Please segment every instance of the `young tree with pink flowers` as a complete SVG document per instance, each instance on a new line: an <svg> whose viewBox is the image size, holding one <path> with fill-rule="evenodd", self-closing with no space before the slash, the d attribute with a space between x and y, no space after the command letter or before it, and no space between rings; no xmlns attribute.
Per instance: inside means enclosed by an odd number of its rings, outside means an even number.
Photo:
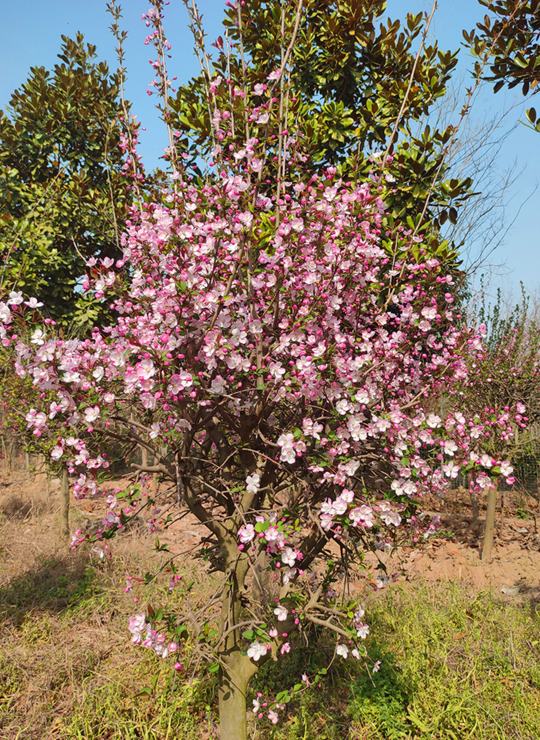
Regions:
<svg viewBox="0 0 540 740"><path fill-rule="evenodd" d="M383 229L384 181L374 177L371 185L341 180L332 166L315 175L306 165L302 131L287 119L287 63L295 32L293 27L279 67L270 73L265 84L232 89L227 80L209 77L207 95L213 123L213 176L192 181L176 155L173 133L167 153L173 164L172 180L157 198L134 209L122 237L123 258L115 264L91 265L101 273L86 280L84 288L110 304L118 320L85 339L59 340L45 323L34 322L30 342L19 339L13 294L0 304L0 337L20 377L30 378L43 404L27 411L41 435L55 441L50 454L77 475L77 495L95 494L97 475L107 471L106 445L112 440L142 445L156 461L146 470L159 473L175 483L182 503L208 532L200 551L223 580L205 608L170 614L171 633L160 632L145 611L134 616L129 626L134 641L167 659L177 651L177 633L192 633L194 655L219 674L220 740L245 740L249 682L261 665L270 660L285 660L299 637L323 627L335 644L335 657L372 664L362 642L370 631L362 604L349 596L348 583L366 552L385 553L402 541L415 542L436 528L418 515L418 502L423 493L444 491L455 469L477 464L489 478L506 463L494 459L484 468L464 432L466 409L454 411L444 420L426 411L430 400L468 380L463 350L481 352L481 338L459 327L462 318L453 311L452 282L435 259L426 259L417 236L403 227ZM110 514L98 538L111 538L145 502L138 487L110 499ZM145 18L156 48L157 87L165 91L169 83L164 62L167 45L160 19L162 4L157 1ZM253 711L260 723L275 723L302 683L292 689L253 700ZM395 258L383 248L387 238L395 241Z"/></svg>
<svg viewBox="0 0 540 740"><path fill-rule="evenodd" d="M540 327L529 320L528 301L524 295L521 305L517 305L510 317L501 319L499 305L487 312L483 308L479 317L487 320L479 324L479 332L483 339L482 352L474 351L469 355L464 354L467 360L467 383L447 399L449 407L466 409L469 422L462 424L462 432L466 437L471 450L471 462L469 466L471 496L476 500L479 495L487 494L487 508L482 559L490 562L494 535L497 486L500 477L505 478L510 485L514 483L512 462L519 458L527 441L526 431L530 423L537 422L540 405ZM499 464L500 459L507 459L503 464Z"/></svg>

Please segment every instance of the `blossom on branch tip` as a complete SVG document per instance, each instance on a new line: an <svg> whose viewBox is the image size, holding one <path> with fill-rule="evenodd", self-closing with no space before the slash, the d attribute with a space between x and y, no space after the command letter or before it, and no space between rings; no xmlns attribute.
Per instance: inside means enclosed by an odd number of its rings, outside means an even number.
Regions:
<svg viewBox="0 0 540 740"><path fill-rule="evenodd" d="M256 662L261 658L265 656L268 651L268 645L263 645L257 641L251 643L247 651L247 656Z"/></svg>

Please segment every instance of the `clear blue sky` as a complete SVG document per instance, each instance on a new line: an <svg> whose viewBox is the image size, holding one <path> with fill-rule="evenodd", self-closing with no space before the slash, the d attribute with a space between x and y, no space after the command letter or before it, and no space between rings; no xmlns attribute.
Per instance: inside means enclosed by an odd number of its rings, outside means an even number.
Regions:
<svg viewBox="0 0 540 740"><path fill-rule="evenodd" d="M114 41L109 31L110 17L105 10L105 0L19 0L4 5L0 33L0 108L4 108L13 90L24 82L31 66L44 66L49 69L55 65L62 34L74 36L78 30L84 33L87 41L97 45L100 58L108 61L111 67L115 67ZM166 135L146 91L153 74L148 62L151 52L143 43L147 30L140 17L149 5L141 0L124 0L124 27L128 30L127 55L128 75L127 94L133 105L133 110L148 130L141 136L141 151L148 166L154 166L166 142ZM540 190L534 194L523 208L517 222L492 258L492 262L506 264L506 271L498 280L504 286L516 289L521 279L531 291L540 286L540 240L539 236ZM507 210L507 221L513 220L519 206L532 192L540 176L540 136L520 125L507 140L498 163L499 172L515 162L526 169L508 195L512 198ZM482 8L473 0L441 0L432 26L432 35L447 49L457 49L460 45L462 28L470 30L483 15ZM193 53L191 36L187 26L187 14L182 0L172 0L166 12L166 33L172 44L171 74L185 81L198 71L198 63ZM495 96L487 89L476 101L471 118L480 121L486 113L496 113L512 103L520 95L499 93ZM199 4L210 44L220 33L224 3L220 0L200 0ZM401 18L407 13L431 9L432 0L389 0L388 11L392 18ZM460 52L460 68L464 71L471 61L465 49ZM523 106L510 114L511 120L524 117Z"/></svg>

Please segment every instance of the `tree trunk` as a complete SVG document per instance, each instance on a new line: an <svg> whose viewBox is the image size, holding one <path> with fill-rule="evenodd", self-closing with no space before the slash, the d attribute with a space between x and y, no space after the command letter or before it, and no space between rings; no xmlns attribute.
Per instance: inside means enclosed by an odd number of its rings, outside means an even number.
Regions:
<svg viewBox="0 0 540 740"><path fill-rule="evenodd" d="M69 481L67 468L64 467L62 471L61 486L61 534L65 539L69 540L70 535L69 524Z"/></svg>
<svg viewBox="0 0 540 740"><path fill-rule="evenodd" d="M478 525L479 519L479 511L477 494L470 490L469 492L472 510L472 517L471 526L475 529Z"/></svg>
<svg viewBox="0 0 540 740"><path fill-rule="evenodd" d="M7 448L6 442L4 436L2 436L2 466L3 472L6 477L9 475L9 464Z"/></svg>
<svg viewBox="0 0 540 740"><path fill-rule="evenodd" d="M256 671L256 668L248 657L238 653L238 660L233 660L228 668L220 670L220 679L218 695L219 703L219 716L220 740L247 740L247 711L246 696L249 681Z"/></svg>
<svg viewBox="0 0 540 740"><path fill-rule="evenodd" d="M487 563L491 562L491 554L493 542L495 523L496 504L497 496L497 483L494 488L490 488L488 492L487 508L485 526L483 551L482 552L482 560Z"/></svg>
<svg viewBox="0 0 540 740"><path fill-rule="evenodd" d="M221 596L221 612L219 628L219 646L218 655L221 661L218 696L219 704L220 740L247 740L247 715L246 697L248 685L258 666L246 655L242 655L243 646L240 628L235 627L240 621L241 610L240 603L240 592L243 586L247 570L247 561L245 557L238 558L235 543L229 543L229 547L223 546L227 552L227 565L231 564L227 582Z"/></svg>

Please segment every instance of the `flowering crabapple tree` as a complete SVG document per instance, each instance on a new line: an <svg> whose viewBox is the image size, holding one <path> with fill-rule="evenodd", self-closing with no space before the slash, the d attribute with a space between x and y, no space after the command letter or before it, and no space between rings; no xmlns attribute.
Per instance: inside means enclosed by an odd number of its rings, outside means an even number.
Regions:
<svg viewBox="0 0 540 740"><path fill-rule="evenodd" d="M51 476L56 475L60 476L60 534L69 541L69 484L67 466L51 453L55 446L55 441L49 428L59 410L54 403L44 405L45 395L32 381L31 377L18 375L9 359L5 349L0 348L0 432L5 460L6 472L9 472L10 461L14 447L23 448L28 453L39 456L44 462L46 478L46 490L49 494ZM44 304L35 298L25 300L22 291L11 290L7 299L16 322L20 321L23 336L27 334L27 327L42 318L36 312ZM36 329L26 339L36 345L43 344L41 329ZM44 322L50 333L55 332L56 322L47 317ZM84 428L79 432L84 435Z"/></svg>
<svg viewBox="0 0 540 740"><path fill-rule="evenodd" d="M483 322L479 327L479 334L484 338L481 352L463 353L467 363L467 384L456 389L448 399L452 407L466 409L468 422L461 416L461 432L466 438L471 451L469 465L461 470L469 474L471 496L474 502L480 494L487 494L487 510L482 559L490 561L493 541L498 480L502 477L511 485L515 482L511 462L518 458L527 442L527 428L538 418L540 373L540 329L527 321L526 310L519 310L510 322L497 322L497 311L488 336L488 329ZM450 475L458 477L454 468Z"/></svg>
<svg viewBox="0 0 540 740"><path fill-rule="evenodd" d="M167 658L177 650L174 628L193 634L193 653L218 673L221 740L244 740L247 736L246 709L249 683L259 667L269 660L286 660L298 635L306 637L314 627L331 635L339 659L370 662L363 642L370 630L361 603L349 597L348 583L365 552L385 553L403 541L414 542L434 529L418 515L418 499L426 492L443 492L455 467L471 464L470 447L458 410L444 420L426 411L429 400L465 381L464 345L481 350L480 338L457 328L452 305L451 280L435 259L410 258L408 235L402 232L400 259L390 258L382 245L383 205L376 180L372 185L341 181L332 166L318 175L306 168L301 132L283 128L286 54L282 66L254 89L230 89L226 80L212 79L208 88L215 137L213 177L193 181L176 165L169 186L156 199L133 210L122 238L123 257L114 265L102 260L98 277L86 280L84 288L109 301L117 322L83 339L58 339L45 324L37 324L29 342L19 339L12 297L0 303L0 336L20 377L31 378L42 404L27 412L40 423L40 433L55 441L50 455L78 475L77 495L95 494L97 476L108 469L103 453L109 439L142 445L156 461L146 469L173 480L183 504L208 532L201 551L222 578L219 588L204 608L169 614L170 638L143 611L129 622L133 641ZM112 537L144 502L135 487L110 500L110 512L100 538ZM253 702L253 711L260 722L275 723L299 686ZM267 177L266 141L278 135L284 140L276 177ZM146 20L161 28L154 8ZM163 36L153 34L154 43L164 45Z"/></svg>
<svg viewBox="0 0 540 740"><path fill-rule="evenodd" d="M217 635L199 648L204 656L219 665L222 738L245 737L246 686L260 664L287 654L293 634L314 623L336 634L338 655L367 660L361 642L367 633L360 604L347 600L346 575L360 552L392 549L400 537L416 538L422 529L411 497L442 489L449 470L470 457L457 414L445 421L424 412L425 399L462 380L466 369L459 350L464 339L454 327L452 311L433 297L431 288L444 279L437 262L391 264L379 245L382 202L366 187L336 182L331 170L324 177L290 183L282 198L261 194L246 172L234 174L234 159L227 175L200 189L185 183L133 216L124 235L124 258L116 272L106 268L110 282L123 282L124 294L113 303L119 322L85 340L48 338L45 324L27 345L11 332L9 301L1 306L4 340L17 354L17 372L29 376L57 413L52 421L28 410L43 434L55 435L52 456L79 472L78 491L95 492L94 474L107 465L103 457L89 455L87 439L106 439L112 424L126 438L145 446L157 462L153 468L176 481L188 510L208 529L212 565L223 573ZM136 642L152 643L145 616L140 614L131 625ZM119 503L113 501L110 534L128 518ZM140 421L134 424L124 410L136 405ZM273 721L288 694L267 711ZM191 628L189 615L177 614L178 621ZM130 509L137 506L136 498L127 496ZM72 431L84 426L84 438ZM441 467L443 453L451 461Z"/></svg>

